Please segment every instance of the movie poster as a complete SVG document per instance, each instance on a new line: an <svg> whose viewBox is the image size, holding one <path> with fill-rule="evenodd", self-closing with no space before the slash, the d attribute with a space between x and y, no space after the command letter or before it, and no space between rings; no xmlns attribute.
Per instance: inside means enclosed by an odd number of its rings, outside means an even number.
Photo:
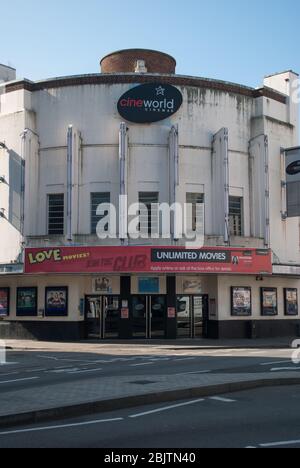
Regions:
<svg viewBox="0 0 300 468"><path fill-rule="evenodd" d="M113 281L112 277L106 276L102 276L93 279L93 292L99 294L112 294L113 292Z"/></svg>
<svg viewBox="0 0 300 468"><path fill-rule="evenodd" d="M241 316L239 317L247 316L251 316L252 312L252 295L250 287L232 287L232 316Z"/></svg>
<svg viewBox="0 0 300 468"><path fill-rule="evenodd" d="M261 291L261 298L262 316L274 316L278 315L278 302L277 289L275 288L262 288Z"/></svg>
<svg viewBox="0 0 300 468"><path fill-rule="evenodd" d="M68 315L68 287L47 287L46 290L45 309L45 313L46 317L63 317Z"/></svg>
<svg viewBox="0 0 300 468"><path fill-rule="evenodd" d="M17 289L17 316L26 317L37 316L37 288L35 287L29 288L31 287L23 287Z"/></svg>
<svg viewBox="0 0 300 468"><path fill-rule="evenodd" d="M202 294L203 290L202 289L202 279L192 277L190 278L187 277L183 279L183 294Z"/></svg>
<svg viewBox="0 0 300 468"><path fill-rule="evenodd" d="M287 288L288 289L284 289L285 309L285 315L288 316L298 316L298 291L297 289Z"/></svg>
<svg viewBox="0 0 300 468"><path fill-rule="evenodd" d="M9 288L0 288L0 317L7 317L9 314Z"/></svg>

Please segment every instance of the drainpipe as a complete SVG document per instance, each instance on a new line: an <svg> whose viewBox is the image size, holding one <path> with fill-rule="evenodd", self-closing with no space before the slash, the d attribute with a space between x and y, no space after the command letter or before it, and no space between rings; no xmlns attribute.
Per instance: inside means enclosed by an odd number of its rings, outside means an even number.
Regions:
<svg viewBox="0 0 300 468"><path fill-rule="evenodd" d="M73 127L71 124L68 128L67 137L67 241L72 242L72 198L73 176Z"/></svg>

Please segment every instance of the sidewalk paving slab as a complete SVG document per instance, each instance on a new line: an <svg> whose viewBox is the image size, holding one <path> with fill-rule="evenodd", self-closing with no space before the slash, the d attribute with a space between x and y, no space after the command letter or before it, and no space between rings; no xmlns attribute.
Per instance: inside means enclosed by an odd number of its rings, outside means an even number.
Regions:
<svg viewBox="0 0 300 468"><path fill-rule="evenodd" d="M0 427L9 427L20 425L32 424L38 422L54 421L59 419L89 415L99 412L108 412L122 409L194 398L204 397L217 395L269 386L290 385L300 384L300 372L281 372L274 376L269 373L233 374L217 374L185 375L183 380L182 375L154 375L89 378L83 381L45 385L1 393L0 422Z"/></svg>
<svg viewBox="0 0 300 468"><path fill-rule="evenodd" d="M245 339L241 340L207 340L203 339L191 340L153 340L149 341L145 340L135 341L90 341L68 342L46 342L30 340L5 340L7 348L17 351L36 351L65 352L108 353L115 354L122 350L123 352L134 353L143 351L147 353L155 351L197 350L246 349L290 349L296 337L287 337L283 338L258 339L250 340Z"/></svg>

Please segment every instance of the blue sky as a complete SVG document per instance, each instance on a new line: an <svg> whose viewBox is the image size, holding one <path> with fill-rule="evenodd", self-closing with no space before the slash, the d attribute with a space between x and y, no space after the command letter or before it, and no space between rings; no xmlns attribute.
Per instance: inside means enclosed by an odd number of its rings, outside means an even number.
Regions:
<svg viewBox="0 0 300 468"><path fill-rule="evenodd" d="M58 76L99 72L99 59L111 51L134 47L157 49L170 53L178 60L177 73L227 80L251 86L260 86L264 75L289 69L300 72L299 34L300 0L150 0L87 0L83 1L77 0L14 0L14 2L1 2L1 32L0 63L8 64L17 68L18 76L34 80Z"/></svg>

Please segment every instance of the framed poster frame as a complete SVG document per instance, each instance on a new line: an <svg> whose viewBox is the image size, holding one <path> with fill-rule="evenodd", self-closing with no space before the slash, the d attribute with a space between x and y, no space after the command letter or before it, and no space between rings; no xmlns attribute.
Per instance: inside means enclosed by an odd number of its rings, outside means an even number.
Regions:
<svg viewBox="0 0 300 468"><path fill-rule="evenodd" d="M38 288L36 287L18 287L17 290L17 299L16 316L19 317L37 317L38 315ZM27 301L30 300L30 296L34 299L31 304L32 305L28 305L20 306L20 302L21 296L22 294L23 296L24 303L26 300L26 292L27 294Z"/></svg>
<svg viewBox="0 0 300 468"><path fill-rule="evenodd" d="M10 288L8 287L0 287L0 315L0 319L3 318L9 317L10 313ZM5 308L1 308L2 307L1 304L2 299L1 298L2 292L5 296L6 294L6 310Z"/></svg>
<svg viewBox="0 0 300 468"><path fill-rule="evenodd" d="M244 287L238 286L240 287L231 287L231 316L236 317L252 317L252 287ZM250 303L248 308L245 307L246 301L246 295L250 299ZM240 306L238 303L238 295L240 295Z"/></svg>
<svg viewBox="0 0 300 468"><path fill-rule="evenodd" d="M273 317L278 316L278 289L276 288L261 288L261 316L266 317ZM276 305L272 305L270 302L271 294L273 303L276 302ZM267 295L269 296L268 301L267 299Z"/></svg>
<svg viewBox="0 0 300 468"><path fill-rule="evenodd" d="M299 314L298 293L298 289L296 288L284 288L284 312L285 316L298 316ZM288 296L292 293L295 294L295 302L290 300Z"/></svg>
<svg viewBox="0 0 300 468"><path fill-rule="evenodd" d="M67 286L59 286L55 287L45 287L45 317L68 317L68 307L69 299L68 295L69 291Z"/></svg>

